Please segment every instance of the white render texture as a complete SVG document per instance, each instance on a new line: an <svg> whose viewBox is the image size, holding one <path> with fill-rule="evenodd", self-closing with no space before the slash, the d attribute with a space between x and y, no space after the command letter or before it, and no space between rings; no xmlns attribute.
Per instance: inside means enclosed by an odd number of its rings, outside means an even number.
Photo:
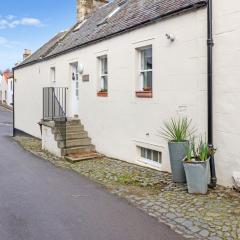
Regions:
<svg viewBox="0 0 240 240"><path fill-rule="evenodd" d="M54 134L52 132L52 128L43 125L42 128L42 149L45 150L46 150L55 155L59 157L61 157L61 149L57 147L57 142L54 137Z"/></svg>
<svg viewBox="0 0 240 240"><path fill-rule="evenodd" d="M240 123L239 125L240 110L239 105L240 101L240 97L239 93L240 89L240 84L239 80L240 72L240 53L239 49L240 35L240 1L236 0L232 0L231 3L226 0L214 0L214 22L213 26L214 30L214 71L213 76L214 86L214 143L217 149L216 157L216 168L218 180L220 184L232 186L232 176L234 171L240 171L240 150L239 146L240 140Z"/></svg>
<svg viewBox="0 0 240 240"><path fill-rule="evenodd" d="M207 48L206 43L207 35L206 8L197 11L162 21L75 51L50 60L20 69L15 71L16 81L15 103L16 109L16 128L40 138L40 130L37 124L42 117L42 88L52 86L69 87L68 93L70 97L71 89L70 63L77 62L85 67L83 74L89 74L90 82L80 82L79 91L79 116L94 144L99 152L112 157L139 164L139 157L137 147L140 143L145 146L155 146L163 152L163 162L159 169L170 172L169 157L167 144L159 135L159 131L164 121L173 116L186 115L193 120L194 124L202 135L207 134ZM215 157L218 183L227 186L232 186L232 175L234 170L240 169L240 152L239 147L240 131L239 118L240 114L239 105L240 99L239 95L240 85L239 79L240 73L239 63L240 53L239 49L240 35L240 1L232 0L231 4L226 0L214 0L214 37L215 41L214 54L214 143L218 150ZM135 97L138 74L138 62L136 48L152 45L153 49L153 99L140 99ZM107 98L97 96L99 80L97 57L108 54L109 70L109 94ZM56 66L56 83L52 83L50 79L50 70L52 66ZM166 39L166 33L174 35L176 39L173 43ZM68 101L68 111L72 103Z"/></svg>

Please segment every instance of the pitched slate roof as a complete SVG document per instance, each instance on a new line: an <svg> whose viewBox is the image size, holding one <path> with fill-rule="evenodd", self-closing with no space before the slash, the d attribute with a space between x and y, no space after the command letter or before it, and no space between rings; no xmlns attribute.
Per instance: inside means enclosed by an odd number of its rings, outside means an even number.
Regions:
<svg viewBox="0 0 240 240"><path fill-rule="evenodd" d="M207 5L207 0L114 0L114 1L104 5L95 11L82 23L74 25L68 32L60 33L57 35L42 47L31 56L14 68L18 68L59 55L101 40L141 27L145 25L171 16L203 7ZM109 18L108 17L117 7L122 6L114 15Z"/></svg>
<svg viewBox="0 0 240 240"><path fill-rule="evenodd" d="M28 57L22 62L15 67L15 68L19 68L18 67L29 63L33 63L42 59L52 51L50 50L53 50L55 46L60 40L64 38L64 37L67 32L66 30L65 32L61 32L56 35L40 48L38 50Z"/></svg>

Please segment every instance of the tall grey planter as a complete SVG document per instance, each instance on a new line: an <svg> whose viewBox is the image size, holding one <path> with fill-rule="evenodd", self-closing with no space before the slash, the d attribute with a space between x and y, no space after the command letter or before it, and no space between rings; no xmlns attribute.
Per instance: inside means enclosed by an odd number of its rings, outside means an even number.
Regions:
<svg viewBox="0 0 240 240"><path fill-rule="evenodd" d="M186 177L182 160L185 158L186 154L186 149L188 144L187 140L186 142L170 142L168 143L169 149L170 159L172 174L173 181L177 183L185 183L186 181Z"/></svg>
<svg viewBox="0 0 240 240"><path fill-rule="evenodd" d="M188 188L188 192L191 193L195 193L206 194L208 190L210 165L209 164L209 158L207 161L201 162L184 162L184 167L186 174Z"/></svg>

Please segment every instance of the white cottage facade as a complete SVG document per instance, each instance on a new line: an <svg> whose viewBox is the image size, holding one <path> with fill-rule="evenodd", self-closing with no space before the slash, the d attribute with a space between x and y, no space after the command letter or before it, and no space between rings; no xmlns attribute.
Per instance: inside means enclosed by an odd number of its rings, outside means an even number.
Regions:
<svg viewBox="0 0 240 240"><path fill-rule="evenodd" d="M71 49L42 59L18 66L14 71L15 101L15 129L25 132L41 139L41 133L38 123L43 117L43 87L67 87L66 109L68 117L79 117L97 151L108 156L165 171L170 171L169 157L167 144L159 135L159 131L164 121L173 116L187 116L192 119L200 134L207 134L207 14L206 1L198 1L197 5L169 18L160 18L149 23L122 33ZM240 83L238 81L240 75L239 60L240 19L240 3L236 0L232 1L231 6L227 0L214 0L214 7L214 69L213 97L214 101L213 121L214 131L214 144L218 150L216 156L216 170L219 184L232 186L232 175L234 171L240 170L240 151L238 145L240 137L240 128L238 122L239 111L238 107ZM150 157L142 158L143 151L148 151ZM63 43L67 36L63 33L59 37ZM91 17L84 20L91 21Z"/></svg>

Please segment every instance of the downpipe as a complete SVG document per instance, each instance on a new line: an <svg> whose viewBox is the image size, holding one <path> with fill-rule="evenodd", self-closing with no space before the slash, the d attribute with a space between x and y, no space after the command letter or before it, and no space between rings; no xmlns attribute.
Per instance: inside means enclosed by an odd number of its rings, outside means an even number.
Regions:
<svg viewBox="0 0 240 240"><path fill-rule="evenodd" d="M12 134L14 138L16 134L15 127L15 74L14 69L12 70L13 74L13 95L12 99L13 103L13 116L12 114L13 120L13 125Z"/></svg>
<svg viewBox="0 0 240 240"><path fill-rule="evenodd" d="M214 149L213 142L213 48L214 44L213 37L213 11L212 0L208 0L207 9L207 32L208 37L207 42L207 58L208 78L208 108L208 144L210 148L210 149ZM215 188L217 183L216 172L215 167L215 163L214 154L210 159L210 165L211 181L209 185L210 188Z"/></svg>

